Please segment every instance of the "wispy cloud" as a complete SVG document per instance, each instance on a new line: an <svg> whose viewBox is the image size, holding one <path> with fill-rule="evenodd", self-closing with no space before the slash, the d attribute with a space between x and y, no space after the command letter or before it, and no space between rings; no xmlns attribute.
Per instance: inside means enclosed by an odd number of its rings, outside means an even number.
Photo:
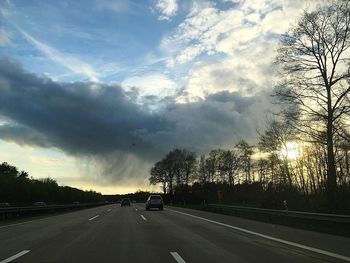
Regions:
<svg viewBox="0 0 350 263"><path fill-rule="evenodd" d="M51 60L63 66L71 71L76 74L84 75L90 79L88 80L95 82L99 82L99 75L92 66L70 55L64 54L44 43L38 40L17 26L16 27L27 40L36 47L39 51L43 53Z"/></svg>
<svg viewBox="0 0 350 263"><path fill-rule="evenodd" d="M176 0L157 0L155 3L155 9L160 13L159 20L169 20L174 16L177 14L178 8L178 4Z"/></svg>

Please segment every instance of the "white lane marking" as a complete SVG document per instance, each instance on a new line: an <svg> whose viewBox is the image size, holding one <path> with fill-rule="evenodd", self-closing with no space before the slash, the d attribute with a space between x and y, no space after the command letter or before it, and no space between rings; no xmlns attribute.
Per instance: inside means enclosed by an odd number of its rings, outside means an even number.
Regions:
<svg viewBox="0 0 350 263"><path fill-rule="evenodd" d="M42 221L49 220L56 217L60 217L65 215L67 214L57 214L59 215L54 215L48 216L44 218L40 218L26 221L23 222L10 224L6 225L2 225L1 224L0 229L14 226L22 225L33 222L37 222Z"/></svg>
<svg viewBox="0 0 350 263"><path fill-rule="evenodd" d="M136 209L135 207L135 211L138 211L137 207Z"/></svg>
<svg viewBox="0 0 350 263"><path fill-rule="evenodd" d="M108 209L107 212L110 212L111 210L112 209Z"/></svg>
<svg viewBox="0 0 350 263"><path fill-rule="evenodd" d="M170 253L178 263L186 263L182 258L177 252L170 252Z"/></svg>
<svg viewBox="0 0 350 263"><path fill-rule="evenodd" d="M31 251L29 250L24 250L8 258L1 261L0 263L6 263L11 262L16 259L28 253L29 252Z"/></svg>
<svg viewBox="0 0 350 263"><path fill-rule="evenodd" d="M142 215L140 215L143 220L146 221L147 219Z"/></svg>
<svg viewBox="0 0 350 263"><path fill-rule="evenodd" d="M87 220L89 220L89 221L93 220L98 217L100 216L98 215L95 216L91 218Z"/></svg>
<svg viewBox="0 0 350 263"><path fill-rule="evenodd" d="M242 228L226 224L212 220L197 216L178 211L174 210L168 208L167 210L168 210L191 217L205 221L222 226L236 230L253 235L267 239L277 242L285 244L299 248L317 253L335 258L344 260L345 261L350 262L350 257L345 256L327 251L308 246L293 242L277 238L259 233Z"/></svg>

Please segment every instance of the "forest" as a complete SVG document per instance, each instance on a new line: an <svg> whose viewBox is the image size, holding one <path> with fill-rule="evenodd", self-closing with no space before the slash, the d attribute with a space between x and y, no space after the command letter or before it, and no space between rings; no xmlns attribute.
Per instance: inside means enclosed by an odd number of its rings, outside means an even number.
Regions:
<svg viewBox="0 0 350 263"><path fill-rule="evenodd" d="M28 173L24 171L19 171L18 168L7 163L4 162L0 164L0 203L7 203L12 206L23 205L31 205L36 202L44 202L47 204L67 204L75 202L83 203L98 202L103 200L103 196L101 194L91 190L89 191L85 191L75 188L67 186L59 186L55 180L50 178L36 179L30 178Z"/></svg>
<svg viewBox="0 0 350 263"><path fill-rule="evenodd" d="M350 1L330 1L330 3L313 11L305 11L295 25L291 25L290 30L281 36L274 65L278 73L278 80L274 87L271 101L280 107L273 113L263 130L258 132L256 141L250 145L244 140L227 149L214 149L207 154L198 156L193 152L182 149L173 149L152 167L149 180L151 184L161 184L164 193L184 202L214 202L235 203L274 208L282 208L285 199L289 208L303 210L341 212L349 213L350 209L350 129Z"/></svg>

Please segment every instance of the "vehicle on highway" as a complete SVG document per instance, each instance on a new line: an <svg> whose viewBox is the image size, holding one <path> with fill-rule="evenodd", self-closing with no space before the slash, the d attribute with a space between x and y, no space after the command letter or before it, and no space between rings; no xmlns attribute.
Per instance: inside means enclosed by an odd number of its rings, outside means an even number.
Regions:
<svg viewBox="0 0 350 263"><path fill-rule="evenodd" d="M121 202L121 206L123 207L124 206L131 206L131 202L129 198L124 198Z"/></svg>
<svg viewBox="0 0 350 263"><path fill-rule="evenodd" d="M146 210L150 210L152 208L158 208L159 210L163 210L163 200L161 196L159 195L150 195L147 200L145 205L146 209Z"/></svg>
<svg viewBox="0 0 350 263"><path fill-rule="evenodd" d="M41 201L40 202L36 202L32 204L35 206L46 206L46 203Z"/></svg>

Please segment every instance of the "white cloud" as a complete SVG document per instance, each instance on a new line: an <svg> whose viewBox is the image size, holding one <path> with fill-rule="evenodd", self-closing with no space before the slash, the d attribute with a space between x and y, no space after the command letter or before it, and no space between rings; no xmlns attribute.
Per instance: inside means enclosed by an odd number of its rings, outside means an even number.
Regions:
<svg viewBox="0 0 350 263"><path fill-rule="evenodd" d="M131 77L124 80L121 85L122 85L123 89L128 90L136 89L139 93L140 96L156 96L160 98L167 96L173 96L177 91L178 85L173 81L163 74L159 73L152 73L147 75L137 76Z"/></svg>
<svg viewBox="0 0 350 263"><path fill-rule="evenodd" d="M177 14L178 9L178 5L176 0L157 0L155 4L155 9L159 12L160 12L159 20L169 20L174 16Z"/></svg>
<svg viewBox="0 0 350 263"><path fill-rule="evenodd" d="M70 55L64 54L53 48L41 42L23 30L18 27L17 28L29 42L33 44L38 50L45 54L48 58L70 70L75 74L84 75L88 77L90 81L99 82L99 77L98 79L99 74L94 70L92 66Z"/></svg>
<svg viewBox="0 0 350 263"><path fill-rule="evenodd" d="M242 92L248 96L254 94L260 90L274 85L272 63L275 56L278 42L278 34L284 33L297 19L305 8L312 9L321 1L283 0L250 0L236 1L234 7L224 10L220 10L217 5L196 0L185 20L169 35L164 38L161 44L161 48L168 57L167 66L175 70L183 70L184 66L188 68L187 83L184 94L177 98L177 102L185 102L203 98L209 94L225 90Z"/></svg>

